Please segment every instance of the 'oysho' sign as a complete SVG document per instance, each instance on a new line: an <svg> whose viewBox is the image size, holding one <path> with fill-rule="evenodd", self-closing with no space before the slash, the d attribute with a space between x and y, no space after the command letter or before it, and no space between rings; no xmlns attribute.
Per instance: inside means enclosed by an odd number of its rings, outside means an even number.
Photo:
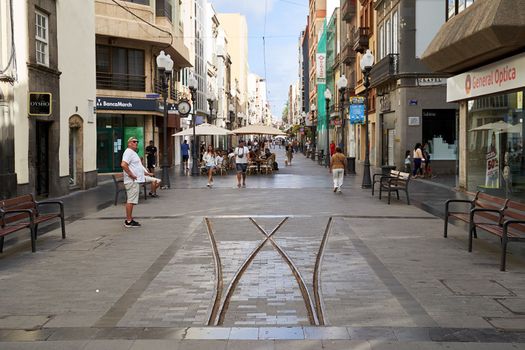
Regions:
<svg viewBox="0 0 525 350"><path fill-rule="evenodd" d="M525 86L525 54L520 54L474 70L447 79L447 102L451 102L494 93L520 88Z"/></svg>
<svg viewBox="0 0 525 350"><path fill-rule="evenodd" d="M52 94L45 92L30 92L28 98L28 114L31 116L50 116L52 112Z"/></svg>

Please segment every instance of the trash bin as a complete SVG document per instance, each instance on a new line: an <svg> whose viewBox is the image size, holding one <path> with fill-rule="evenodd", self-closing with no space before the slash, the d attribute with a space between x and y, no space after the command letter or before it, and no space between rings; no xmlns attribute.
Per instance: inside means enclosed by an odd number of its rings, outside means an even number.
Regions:
<svg viewBox="0 0 525 350"><path fill-rule="evenodd" d="M382 166L381 167L383 176L384 175L389 175L391 170L396 170L396 166L388 165L384 165Z"/></svg>

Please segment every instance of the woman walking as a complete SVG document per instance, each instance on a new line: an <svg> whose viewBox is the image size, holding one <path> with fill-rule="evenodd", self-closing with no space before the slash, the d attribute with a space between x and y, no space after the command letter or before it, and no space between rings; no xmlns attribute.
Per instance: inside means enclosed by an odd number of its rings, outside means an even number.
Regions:
<svg viewBox="0 0 525 350"><path fill-rule="evenodd" d="M413 174L414 178L417 178L420 173L422 169L421 166L423 161L424 162L425 160L422 151L421 147L421 143L417 143L415 146L413 154L413 158L414 164Z"/></svg>
<svg viewBox="0 0 525 350"><path fill-rule="evenodd" d="M212 145L210 144L207 149L206 153L203 156L203 160L205 164L206 168L208 172L208 180L207 187L212 187L213 183L213 174L215 170L216 164L216 155Z"/></svg>
<svg viewBox="0 0 525 350"><path fill-rule="evenodd" d="M344 174L344 170L346 167L346 158L342 151L341 147L336 147L335 154L331 157L330 166L330 173L332 173L334 186L333 192L342 193L341 188L343 184Z"/></svg>
<svg viewBox="0 0 525 350"><path fill-rule="evenodd" d="M291 143L288 143L285 149L286 150L286 154L287 160L285 163L285 165L292 165L293 152L293 148Z"/></svg>

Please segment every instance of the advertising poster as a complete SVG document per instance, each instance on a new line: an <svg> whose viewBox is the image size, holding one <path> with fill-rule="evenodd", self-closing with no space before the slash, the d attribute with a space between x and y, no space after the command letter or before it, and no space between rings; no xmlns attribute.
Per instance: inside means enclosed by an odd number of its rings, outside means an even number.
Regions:
<svg viewBox="0 0 525 350"><path fill-rule="evenodd" d="M499 134L497 134L493 131L489 132L488 146L486 156L486 176L485 187L490 188L499 188L499 162L498 158L499 152Z"/></svg>
<svg viewBox="0 0 525 350"><path fill-rule="evenodd" d="M364 104L351 104L349 109L350 111L350 123L353 124L363 124L364 122L364 111L365 113L364 107L365 109Z"/></svg>

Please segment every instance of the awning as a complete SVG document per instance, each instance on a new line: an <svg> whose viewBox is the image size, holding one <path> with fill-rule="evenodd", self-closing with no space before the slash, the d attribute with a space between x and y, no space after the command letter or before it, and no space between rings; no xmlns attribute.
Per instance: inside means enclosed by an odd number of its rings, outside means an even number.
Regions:
<svg viewBox="0 0 525 350"><path fill-rule="evenodd" d="M233 134L233 132L229 130L213 125L207 123L203 123L195 127L195 135L200 136L210 135L221 136ZM193 136L193 128L189 128L182 131L172 135L173 136Z"/></svg>
<svg viewBox="0 0 525 350"><path fill-rule="evenodd" d="M249 135L253 134L253 135L257 134L262 135L287 135L284 132L274 127L260 124L253 124L255 125L250 125L233 130L233 134L234 133L238 135L242 134Z"/></svg>

